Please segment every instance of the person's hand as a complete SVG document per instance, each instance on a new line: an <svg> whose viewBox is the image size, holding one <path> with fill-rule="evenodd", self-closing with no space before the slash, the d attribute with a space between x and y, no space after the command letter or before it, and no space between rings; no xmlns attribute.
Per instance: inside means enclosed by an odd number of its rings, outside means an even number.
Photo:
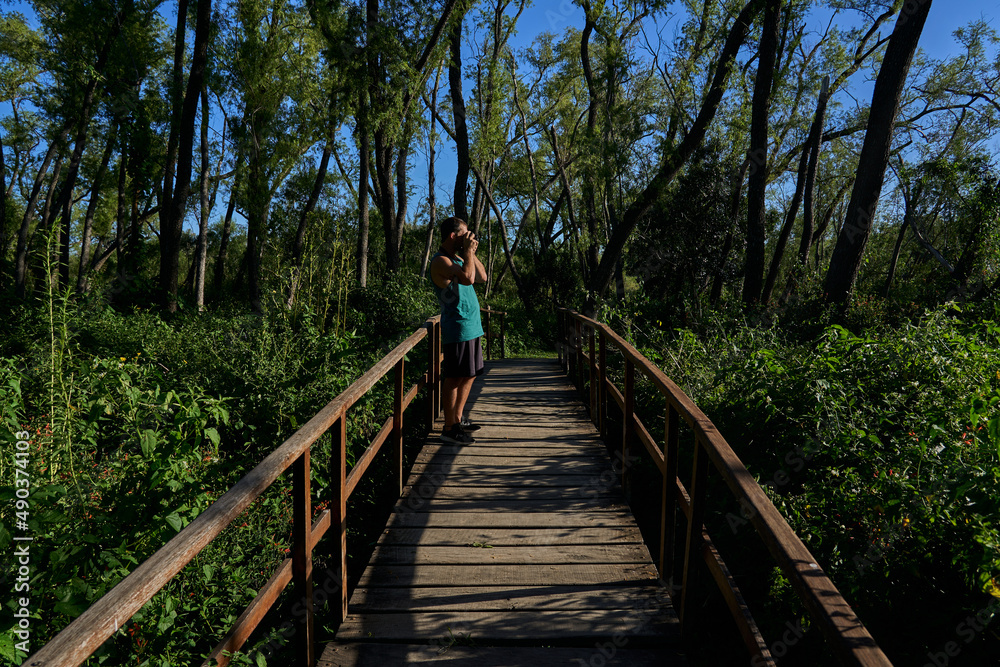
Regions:
<svg viewBox="0 0 1000 667"><path fill-rule="evenodd" d="M470 231L466 231L462 236L462 248L470 253L470 255L475 255L478 247L478 241L475 234Z"/></svg>

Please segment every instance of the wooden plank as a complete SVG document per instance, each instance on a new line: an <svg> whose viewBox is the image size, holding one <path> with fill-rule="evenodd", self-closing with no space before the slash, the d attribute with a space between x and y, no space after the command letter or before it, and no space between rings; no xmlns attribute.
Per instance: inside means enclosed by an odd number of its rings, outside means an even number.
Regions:
<svg viewBox="0 0 1000 667"><path fill-rule="evenodd" d="M620 486L616 485L596 485L591 488L529 487L457 487L453 486L417 487L405 486L401 502L405 502L411 496L422 498L482 500L486 499L505 500L555 500L579 498L614 498L623 502Z"/></svg>
<svg viewBox="0 0 1000 667"><path fill-rule="evenodd" d="M628 635L631 644L645 638L662 644L676 635L676 622L666 614L632 609L619 610L576 610L572 612L539 610L521 611L436 611L383 614L350 614L338 631L339 641L425 641L429 638L444 638L464 636L466 641L480 643L515 640L521 642L536 640L555 642L599 640L616 635Z"/></svg>
<svg viewBox="0 0 1000 667"><path fill-rule="evenodd" d="M604 470L610 468L609 460L606 454L591 453L574 456L507 456L506 452L498 448L493 456L488 457L458 454L417 455L413 465L460 467L467 469L472 468L488 470L498 468L515 471L532 471L541 467L546 474L553 470L561 471L565 470L572 471L580 468Z"/></svg>
<svg viewBox="0 0 1000 667"><path fill-rule="evenodd" d="M394 565L436 565L443 564L482 565L511 564L534 565L601 563L643 564L650 561L648 550L643 546L631 544L621 545L519 546L497 546L487 543L473 541L462 545L442 546L384 545L376 547L369 562L369 566Z"/></svg>
<svg viewBox="0 0 1000 667"><path fill-rule="evenodd" d="M498 565L486 567L475 565L385 565L366 569L359 582L358 586L448 586L458 582L472 582L485 586L511 585L524 586L559 585L632 584L638 581L657 582L657 573L652 564L628 564L622 565L598 563L592 564L541 565L529 568L518 565Z"/></svg>
<svg viewBox="0 0 1000 667"><path fill-rule="evenodd" d="M378 544L426 546L458 546L476 542L498 546L622 544L642 544L641 534L635 525L621 525L610 527L527 528L397 528L385 529L379 539Z"/></svg>
<svg viewBox="0 0 1000 667"><path fill-rule="evenodd" d="M634 520L630 512L619 509L612 509L585 513L564 511L554 512L537 512L520 514L495 512L460 512L440 513L418 512L396 512L389 518L388 527L440 527L535 528L608 527L634 525Z"/></svg>
<svg viewBox="0 0 1000 667"><path fill-rule="evenodd" d="M529 514L541 512L563 511L582 512L612 509L628 511L628 506L622 502L615 502L607 497L597 497L557 498L548 500L528 499L505 499L495 498L473 499L449 498L411 498L401 499L394 510L401 511L414 505L414 501L419 501L419 507L422 512L481 513L485 512L506 513L512 512Z"/></svg>
<svg viewBox="0 0 1000 667"><path fill-rule="evenodd" d="M443 587L358 587L352 596L350 605L352 612L359 613L429 610L442 611L531 610L570 611L586 609L669 609L672 601L664 587L645 585L614 585L602 584L586 586L465 586Z"/></svg>
<svg viewBox="0 0 1000 667"><path fill-rule="evenodd" d="M464 456L494 456L499 452L508 457L527 456L607 456L607 449L602 443L569 443L537 441L521 441L505 442L500 445L490 442L480 442L470 445L447 445L436 440L425 445L417 456L446 456L457 454Z"/></svg>
<svg viewBox="0 0 1000 667"><path fill-rule="evenodd" d="M477 457L494 457L499 453L508 458L526 457L530 458L592 457L608 456L604 445L590 444L567 444L524 441L499 445L491 443L477 443L469 445L431 444L425 445L418 454L417 460L439 457L459 456L468 458Z"/></svg>
<svg viewBox="0 0 1000 667"><path fill-rule="evenodd" d="M599 474L611 467L609 461L601 462L595 462L574 460L563 462L552 462L543 464L519 463L513 460L505 461L498 459L501 463L481 464L414 463L410 474L419 474L427 472L442 472L452 475L464 476L468 475L487 476L500 475L504 476L525 475L582 474Z"/></svg>
<svg viewBox="0 0 1000 667"><path fill-rule="evenodd" d="M351 643L342 645L329 644L318 663L318 667L380 667L416 664L432 667L440 665L451 667L577 667L600 664L606 667L687 667L687 662L675 649L664 647L646 648L620 647L612 641L610 649L602 641L587 647L526 647L506 646L501 650L491 647L470 647L443 641L438 643L400 644Z"/></svg>
<svg viewBox="0 0 1000 667"><path fill-rule="evenodd" d="M419 474L411 474L407 481L407 486L435 487L440 486L467 487L548 487L584 488L601 486L616 483L616 477L609 466L602 474L543 474L521 475L491 475L487 474L467 475L449 475L443 470L434 470Z"/></svg>

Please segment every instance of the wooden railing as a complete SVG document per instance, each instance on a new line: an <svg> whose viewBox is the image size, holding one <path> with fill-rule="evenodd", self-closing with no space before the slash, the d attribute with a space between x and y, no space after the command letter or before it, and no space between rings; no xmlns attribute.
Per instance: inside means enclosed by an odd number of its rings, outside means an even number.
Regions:
<svg viewBox="0 0 1000 667"><path fill-rule="evenodd" d="M703 524L709 468L714 467L803 602L843 665L891 666L889 661L818 563L763 491L710 420L664 373L607 326L570 310L559 308L559 360L582 393L587 382L591 415L603 438L609 436L608 401L613 400L622 411L622 462L628 462L631 442L638 439L663 478L660 505L658 569L662 579L668 582L683 630L692 608L692 590L695 561L701 558L705 562L734 619L755 665L775 665L774 659L731 574ZM666 416L662 447L635 413L635 371L645 376L664 398ZM695 435L690 489L685 487L678 475L679 427L683 418ZM687 521L680 586L674 585L676 508L680 508ZM620 390L607 376L608 345L618 349L624 360L624 390ZM624 486L627 466L621 466Z"/></svg>
<svg viewBox="0 0 1000 667"><path fill-rule="evenodd" d="M404 484L402 434L404 411L423 387L430 387L427 418L432 424L440 409L441 328L439 316L429 320L339 395L185 528L24 663L32 667L74 667L81 664L125 623L187 564L275 482L281 474L291 469L293 477L293 511L291 556L283 561L202 666L229 664L229 654L237 652L291 582L298 609L304 610L295 637L298 664L312 667L316 663L313 597L313 552L323 536L333 527L332 539L325 543L333 564L331 571L340 594L332 599L335 623L346 618L348 600L346 558L347 501L385 442L392 442L393 465L401 492ZM394 413L386 420L378 434L348 472L346 467L347 411L382 378L394 369ZM310 447L327 431L333 438L329 507L313 519L310 468ZM404 358L421 340L430 337L428 366L417 383L405 390Z"/></svg>
<svg viewBox="0 0 1000 667"><path fill-rule="evenodd" d="M500 342L500 359L505 359L505 320L506 312L502 311L497 311L487 308L480 309L483 320L485 334L484 336L486 344L486 360L492 359L492 348L493 340L498 337ZM499 335L493 334L491 328L491 321L493 317L499 318L500 331Z"/></svg>

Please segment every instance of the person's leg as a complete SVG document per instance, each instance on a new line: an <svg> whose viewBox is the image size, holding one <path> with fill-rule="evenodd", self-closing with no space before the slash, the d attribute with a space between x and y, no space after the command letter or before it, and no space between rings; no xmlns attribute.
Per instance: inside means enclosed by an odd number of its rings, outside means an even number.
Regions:
<svg viewBox="0 0 1000 667"><path fill-rule="evenodd" d="M460 422L464 413L464 407L474 381L476 377L468 377L464 378L456 378L457 382L455 409L455 421Z"/></svg>
<svg viewBox="0 0 1000 667"><path fill-rule="evenodd" d="M461 420L461 413L459 410L458 402L461 384L466 378L458 378L446 377L442 379L442 391L441 400L445 423L444 428L446 431L451 429L454 424ZM464 407L464 399L462 399L462 404Z"/></svg>

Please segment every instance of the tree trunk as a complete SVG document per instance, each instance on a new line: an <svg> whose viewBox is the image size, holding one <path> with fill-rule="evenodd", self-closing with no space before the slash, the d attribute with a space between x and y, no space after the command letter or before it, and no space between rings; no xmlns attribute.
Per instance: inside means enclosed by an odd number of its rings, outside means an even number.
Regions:
<svg viewBox="0 0 1000 667"><path fill-rule="evenodd" d="M93 222L100 196L101 183L110 161L115 145L116 129L115 125L108 140L98 171L95 176L85 217L81 244L80 259L76 288L77 292L82 294L88 291L88 281L87 277L90 261L90 250Z"/></svg>
<svg viewBox="0 0 1000 667"><path fill-rule="evenodd" d="M73 195L83 153L88 137L88 129L98 84L101 79L111 52L111 48L120 31L123 15L120 11L112 22L112 27L105 40L94 67L94 72L85 89L82 104L75 123L76 127L74 150L71 157L65 183L63 185L56 210L62 210L62 221L60 229L59 278L60 290L69 285L69 251L72 217Z"/></svg>
<svg viewBox="0 0 1000 667"><path fill-rule="evenodd" d="M765 305L770 303L787 243L801 203L806 181L809 158L809 152L803 149L798 167L796 185L788 210L773 251L771 263L766 279L760 301Z"/></svg>
<svg viewBox="0 0 1000 667"><path fill-rule="evenodd" d="M890 293L892 283L894 279L902 246L904 240L907 227L907 223L906 216L910 215L909 209L904 216L904 220L900 227L895 244L882 293L883 298L888 298Z"/></svg>
<svg viewBox="0 0 1000 667"><path fill-rule="evenodd" d="M858 169L843 229L833 253L825 284L825 291L830 302L844 304L850 296L857 278L883 183L891 146L893 130L899 107L901 94L932 0L916 0L907 4L898 18L887 48L874 88L867 130L860 157Z"/></svg>
<svg viewBox="0 0 1000 667"><path fill-rule="evenodd" d="M201 107L200 156L201 162L199 230L194 261L195 272L194 281L194 289L195 305L198 312L202 312L204 308L204 299L208 243L208 220L210 213L210 205L211 195L209 185L209 123L210 117L207 87L203 86L201 90Z"/></svg>
<svg viewBox="0 0 1000 667"><path fill-rule="evenodd" d="M597 217L596 196L596 177L594 167L589 164L583 170L581 187L587 226L588 238L586 254L587 268L586 275L591 275L597 270L599 259L599 225ZM590 37L596 26L592 13L587 11L585 27L581 35L580 55L582 67L588 90L588 100L587 122L585 135L591 151L596 149L597 94L590 60L589 47ZM616 267L616 277L620 272L620 262Z"/></svg>
<svg viewBox="0 0 1000 667"><path fill-rule="evenodd" d="M221 296L223 287L226 265L228 257L228 247L230 238L232 218L235 210L237 195L240 185L242 155L237 154L235 162L235 170L233 184L223 224L218 255L214 268L213 283L213 290L217 299Z"/></svg>
<svg viewBox="0 0 1000 667"><path fill-rule="evenodd" d="M356 268L359 287L365 288L367 284L368 262L368 247L370 223L369 216L369 189L370 153L368 134L368 110L366 101L362 101L361 106L358 131L360 135L359 162L359 180L357 189L359 206L359 223L357 245ZM360 96L364 97L366 93L362 91Z"/></svg>
<svg viewBox="0 0 1000 667"><path fill-rule="evenodd" d="M175 312L177 308L178 277L180 240L187 201L191 187L191 178L195 132L194 128L200 92L203 86L211 16L211 0L198 0L196 24L191 69L182 106L178 143L176 186L171 198L164 197L165 215L161 217L160 243L160 272L159 285L162 305L167 312Z"/></svg>
<svg viewBox="0 0 1000 667"><path fill-rule="evenodd" d="M171 102L171 112L166 155L163 174L162 194L164 202L168 202L172 199L174 186L174 172L176 167L178 146L178 133L182 120L184 95L183 80L183 66L186 36L186 25L189 0L178 0L177 20L175 29L174 56L171 78L170 98ZM164 215L170 215L167 211L164 206Z"/></svg>
<svg viewBox="0 0 1000 667"><path fill-rule="evenodd" d="M752 103L749 155L751 162L748 187L748 210L746 264L742 300L749 306L761 300L765 262L767 161L768 149L768 119L777 50L780 0L767 0L765 10Z"/></svg>
<svg viewBox="0 0 1000 667"><path fill-rule="evenodd" d="M438 68L434 84L432 89L430 126L428 138L428 213L429 221L425 247L421 265L420 277L425 279L433 244L435 228L437 223L436 216L436 194L435 190L436 184L435 172L436 150L436 121L435 116L441 69Z"/></svg>
<svg viewBox="0 0 1000 667"><path fill-rule="evenodd" d="M304 250L304 239L309 217L315 208L325 183L329 162L332 153L334 137L330 136L326 142L317 171L317 175L308 199L300 215L292 251L292 275L286 307L291 308L294 304L299 283L301 278L300 274Z"/></svg>
<svg viewBox="0 0 1000 667"><path fill-rule="evenodd" d="M710 303L714 305L721 296L725 280L726 269L734 242L735 228L739 217L743 186L750 163L749 159L745 159L738 170L734 173L729 214L730 226L724 241L712 286L710 297Z"/></svg>
<svg viewBox="0 0 1000 667"><path fill-rule="evenodd" d="M68 135L71 124L67 123L64 127L59 137L50 144L34 182L31 193L26 204L24 213L18 235L15 260L15 292L18 298L24 298L27 272L27 265L28 245L30 226L34 218L37 200L41 190L45 175L53 158ZM61 156L57 160L57 167L55 171L54 182L58 180L59 165L61 165Z"/></svg>
<svg viewBox="0 0 1000 667"><path fill-rule="evenodd" d="M667 153L652 180L636 197L623 213L621 221L616 227L608 243L597 270L588 280L588 288L593 298L599 298L606 290L613 276L615 264L619 259L630 236L639 220L649 211L666 187L677 175L694 152L700 145L724 95L731 67L745 39L753 20L762 8L763 0L750 0L736 19L728 35L719 60L714 69L715 73L710 89L690 130L676 150Z"/></svg>
<svg viewBox="0 0 1000 667"><path fill-rule="evenodd" d="M799 263L802 267L806 265L813 235L815 206L814 202L815 184L826 110L830 93L828 76L823 79L821 92L817 102L817 107L807 142L803 149L809 153L806 175L803 206L803 231L799 251Z"/></svg>
<svg viewBox="0 0 1000 667"><path fill-rule="evenodd" d="M470 167L469 142L466 118L466 110L462 88L462 73L461 50L462 29L465 15L464 7L458 13L454 27L449 36L451 59L449 66L449 81L454 117L456 152L456 176L453 200L454 215L468 223L469 219L466 190L468 185Z"/></svg>
<svg viewBox="0 0 1000 667"><path fill-rule="evenodd" d="M0 138L0 277L4 272L4 266L7 254L9 233L8 231L7 204L6 170L4 158L2 138Z"/></svg>

